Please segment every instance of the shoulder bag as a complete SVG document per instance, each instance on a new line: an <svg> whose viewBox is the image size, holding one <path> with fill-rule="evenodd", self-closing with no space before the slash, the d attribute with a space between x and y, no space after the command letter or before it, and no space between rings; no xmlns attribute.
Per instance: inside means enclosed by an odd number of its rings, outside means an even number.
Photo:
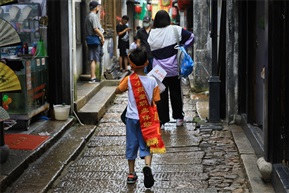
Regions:
<svg viewBox="0 0 289 193"><path fill-rule="evenodd" d="M86 36L86 39L87 45L100 45L100 40L99 36L95 35L90 35Z"/></svg>

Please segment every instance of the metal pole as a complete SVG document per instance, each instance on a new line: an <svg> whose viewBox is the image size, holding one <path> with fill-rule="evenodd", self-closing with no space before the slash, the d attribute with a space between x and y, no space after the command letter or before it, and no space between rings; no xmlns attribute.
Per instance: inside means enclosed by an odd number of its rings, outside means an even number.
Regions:
<svg viewBox="0 0 289 193"><path fill-rule="evenodd" d="M209 91L210 95L209 100L209 122L219 122L220 120L220 82L221 82L218 75L218 62L217 51L218 47L217 42L217 36L218 32L217 29L218 9L217 5L217 0L211 0L211 6L212 10L211 17L211 22L212 28L211 28L212 48L212 76L210 76L209 81Z"/></svg>
<svg viewBox="0 0 289 193"><path fill-rule="evenodd" d="M264 141L264 157L267 162L271 161L270 160L269 145L269 134L268 117L269 113L268 104L268 71L267 65L265 66L264 66L262 71L264 76L261 76L263 79L263 120ZM265 1L265 37L268 41L268 19L267 15L269 14L269 7L268 9L269 4L268 1Z"/></svg>

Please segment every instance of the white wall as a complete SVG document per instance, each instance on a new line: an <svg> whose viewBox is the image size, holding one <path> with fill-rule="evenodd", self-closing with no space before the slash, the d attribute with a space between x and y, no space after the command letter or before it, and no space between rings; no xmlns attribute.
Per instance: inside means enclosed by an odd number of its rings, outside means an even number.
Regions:
<svg viewBox="0 0 289 193"><path fill-rule="evenodd" d="M83 61L82 62L83 53L82 44L77 44L76 47L76 70L77 72L76 73L78 77L81 73L82 75L83 69L83 63L82 65Z"/></svg>

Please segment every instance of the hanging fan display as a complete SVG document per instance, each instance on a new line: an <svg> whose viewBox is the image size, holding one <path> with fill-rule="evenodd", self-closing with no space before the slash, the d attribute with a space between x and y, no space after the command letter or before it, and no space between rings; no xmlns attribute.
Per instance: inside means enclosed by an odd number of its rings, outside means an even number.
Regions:
<svg viewBox="0 0 289 193"><path fill-rule="evenodd" d="M8 113L5 109L0 106L0 122L10 119L10 117Z"/></svg>
<svg viewBox="0 0 289 193"><path fill-rule="evenodd" d="M18 21L20 17L21 11L21 9L17 6L12 6L11 8L10 6L9 12L10 20L13 21Z"/></svg>
<svg viewBox="0 0 289 193"><path fill-rule="evenodd" d="M11 45L19 43L21 43L21 40L19 35L14 27L7 21L1 18L0 19L0 47Z"/></svg>
<svg viewBox="0 0 289 193"><path fill-rule="evenodd" d="M11 4L16 3L18 3L18 0L0 0L0 6Z"/></svg>
<svg viewBox="0 0 289 193"><path fill-rule="evenodd" d="M4 9L0 7L0 17L1 19L4 15Z"/></svg>
<svg viewBox="0 0 289 193"><path fill-rule="evenodd" d="M31 6L25 6L27 7L23 8L22 13L22 19L25 20L29 18L31 14L32 8Z"/></svg>
<svg viewBox="0 0 289 193"><path fill-rule="evenodd" d="M6 65L4 63L0 62L0 93L4 92L17 91L21 90L21 85L19 80L17 76L13 70Z"/></svg>

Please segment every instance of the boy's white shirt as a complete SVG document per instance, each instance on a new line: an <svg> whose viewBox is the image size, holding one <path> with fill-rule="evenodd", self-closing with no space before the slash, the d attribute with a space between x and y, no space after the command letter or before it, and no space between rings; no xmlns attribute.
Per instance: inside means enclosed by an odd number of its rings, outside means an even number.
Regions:
<svg viewBox="0 0 289 193"><path fill-rule="evenodd" d="M137 48L137 44L134 42L133 41L130 45L130 50L132 50Z"/></svg>
<svg viewBox="0 0 289 193"><path fill-rule="evenodd" d="M128 99L129 97L128 103L126 115L126 117L139 120L138 110L137 107L134 95L132 89L132 88L129 76L128 79ZM155 87L159 86L158 85L157 81L153 78L149 76L144 76L138 75L141 81L146 93L148 99L151 105L153 98L153 94Z"/></svg>

